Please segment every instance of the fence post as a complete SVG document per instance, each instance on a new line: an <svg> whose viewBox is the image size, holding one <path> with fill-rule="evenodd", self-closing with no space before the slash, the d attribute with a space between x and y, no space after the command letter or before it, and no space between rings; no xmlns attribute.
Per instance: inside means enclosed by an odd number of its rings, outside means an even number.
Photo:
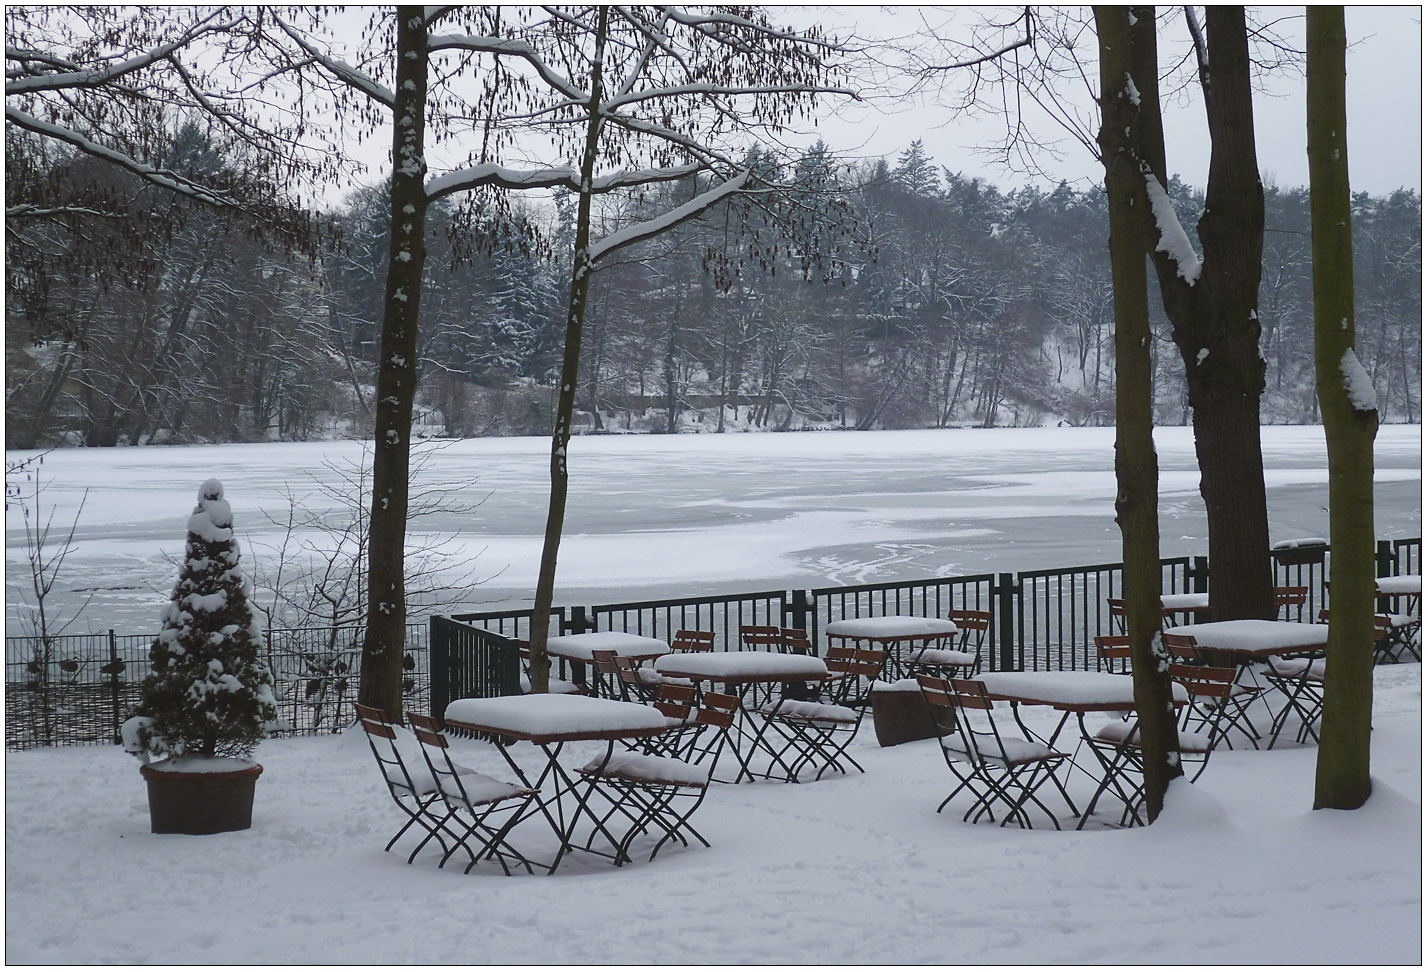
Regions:
<svg viewBox="0 0 1428 972"><path fill-rule="evenodd" d="M108 633L109 654L110 658L109 665L113 673L111 677L111 701L113 740L116 744L122 742L120 728L121 724L120 703L120 681L118 669L118 660L115 631L109 628Z"/></svg>
<svg viewBox="0 0 1428 972"><path fill-rule="evenodd" d="M1198 555L1193 558L1193 562L1190 568L1190 577L1192 584L1192 593L1208 593L1209 570L1208 557L1203 555Z"/></svg>
<svg viewBox="0 0 1428 972"><path fill-rule="evenodd" d="M1393 552L1391 542L1387 540L1378 540L1376 546L1376 577L1384 577L1391 576L1397 571L1397 558Z"/></svg>
<svg viewBox="0 0 1428 972"><path fill-rule="evenodd" d="M997 669L1001 671L1010 671L1015 669L1015 648L1017 640L1014 594L1017 588L1014 575L1010 573L999 573L992 593L997 597L997 621L1000 655Z"/></svg>
<svg viewBox="0 0 1428 972"><path fill-rule="evenodd" d="M806 631L810 630L808 620L810 616L811 598L808 592L796 589L785 594L785 613L789 615L790 627Z"/></svg>
<svg viewBox="0 0 1428 972"><path fill-rule="evenodd" d="M570 616L567 633L574 634L580 634L589 631L593 626L590 621L588 609L583 606L575 606L570 609Z"/></svg>

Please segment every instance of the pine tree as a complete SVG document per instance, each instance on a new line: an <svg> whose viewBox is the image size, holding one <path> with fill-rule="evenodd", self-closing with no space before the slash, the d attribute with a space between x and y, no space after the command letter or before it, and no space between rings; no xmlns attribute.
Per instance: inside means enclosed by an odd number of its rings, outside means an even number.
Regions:
<svg viewBox="0 0 1428 972"><path fill-rule="evenodd" d="M174 756L248 757L264 736L264 724L277 718L271 673L259 658L263 637L251 609L247 585L238 568L239 546L233 535L231 510L218 479L209 479L199 488L198 503L188 521L185 560L169 605L164 610L162 630L149 652L153 671L142 682L140 712L151 721L139 732L142 747L149 752L166 752Z"/></svg>

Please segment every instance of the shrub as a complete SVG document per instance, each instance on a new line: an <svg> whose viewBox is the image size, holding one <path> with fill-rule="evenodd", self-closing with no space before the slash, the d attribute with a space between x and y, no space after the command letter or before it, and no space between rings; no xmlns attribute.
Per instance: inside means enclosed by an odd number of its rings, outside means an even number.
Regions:
<svg viewBox="0 0 1428 972"><path fill-rule="evenodd" d="M188 521L185 559L173 595L163 614L162 629L149 653L153 671L142 681L139 716L126 727L126 748L145 754L166 753L173 756L248 757L264 736L264 726L277 718L271 674L260 659L262 633L253 616L247 586L238 569L239 545L233 535L231 510L218 479L209 479L199 488L198 503Z"/></svg>

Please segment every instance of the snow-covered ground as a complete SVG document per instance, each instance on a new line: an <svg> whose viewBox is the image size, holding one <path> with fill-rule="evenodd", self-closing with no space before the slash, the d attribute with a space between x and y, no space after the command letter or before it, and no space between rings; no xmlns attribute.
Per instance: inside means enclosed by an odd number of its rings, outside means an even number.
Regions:
<svg viewBox="0 0 1428 972"><path fill-rule="evenodd" d="M389 801L366 743L359 734L267 741L256 754L263 765L251 831L202 837L151 835L137 763L113 746L10 753L6 765L6 961L51 964L754 964L1417 964L1421 962L1421 666L1410 664L1376 669L1371 800L1358 811L1311 811L1316 747L1217 752L1199 782L1175 790L1165 817L1149 829L1024 830L961 822L961 796L941 816L934 811L953 781L932 740L879 750L868 725L852 750L868 772L814 782L716 785L693 820L713 848L673 846L619 869L579 856L553 876L439 869L427 850L411 866L381 848L403 818ZM506 776L488 744L458 742L460 762ZM1073 795L1085 796L1090 781L1073 775Z"/></svg>
<svg viewBox="0 0 1428 972"><path fill-rule="evenodd" d="M1114 521L1113 430L1052 428L663 436L580 436L570 444L571 493L555 603L568 604L870 582L1113 562L1120 560L1120 536ZM342 467L363 455L360 442L57 450L44 457L45 501L65 527L88 489L73 552L50 605L67 614L93 598L71 631L154 632L177 572L164 557L180 554L195 488L210 476L220 478L231 501L247 567L271 573L281 532L263 513L286 520L286 487L316 503L311 479L338 480L324 462ZM426 481L474 481L446 499L482 504L468 514L435 516L418 530L452 537L457 556L470 555L483 582L460 605L470 611L530 606L548 497L548 438L506 438L458 441L436 451ZM1328 536L1326 464L1322 428L1267 426L1262 430L1272 540ZM1165 556L1205 553L1207 545L1191 430L1163 427L1155 432L1159 456L1162 550ZM1421 425L1380 428L1376 444L1376 533L1387 539L1421 534ZM7 632L17 633L17 584L24 582L22 522L12 509L6 522Z"/></svg>

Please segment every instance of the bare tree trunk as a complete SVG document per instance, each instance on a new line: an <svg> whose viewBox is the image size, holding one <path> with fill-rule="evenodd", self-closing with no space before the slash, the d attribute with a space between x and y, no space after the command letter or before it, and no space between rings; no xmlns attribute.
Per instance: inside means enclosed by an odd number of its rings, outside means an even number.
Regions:
<svg viewBox="0 0 1428 972"><path fill-rule="evenodd" d="M1345 98L1345 32L1343 7L1310 7L1307 11L1307 115L1313 260L1316 378L1329 459L1330 529L1334 547L1331 569L1333 600L1325 673L1325 691L1316 774L1314 808L1354 809L1363 805L1370 793L1370 723L1372 710L1373 622L1374 607L1373 448L1378 422L1373 389L1354 353L1354 284Z"/></svg>
<svg viewBox="0 0 1428 972"><path fill-rule="evenodd" d="M382 708L394 719L403 712L401 684L406 618L404 547L408 505L408 475L412 413L417 381L417 333L425 248L424 237L427 208L425 185L424 138L428 65L427 36L424 8L417 6L397 9L391 229L376 392L367 604L359 698L363 704Z"/></svg>
<svg viewBox="0 0 1428 972"><path fill-rule="evenodd" d="M579 369L582 333L593 266L590 256L592 189L601 125L600 106L604 51L608 32L608 6L599 8L590 81L591 85L586 141L581 164L581 180L578 201L571 293L569 300L561 378L550 463L551 492L531 624L530 651L530 680L532 693L548 692L550 663L546 648L548 638L557 562L568 493L568 452Z"/></svg>
<svg viewBox="0 0 1428 972"><path fill-rule="evenodd" d="M1132 652L1132 670L1143 757L1146 804L1149 822L1159 817L1170 781L1182 774L1168 660L1160 641L1161 618L1158 513L1158 461L1152 436L1151 339L1144 247L1147 226L1143 199L1145 184L1136 150L1142 114L1130 79L1156 70L1155 20L1153 8L1095 7L1095 18L1099 46L1102 121L1099 135L1109 206L1116 354L1116 426L1117 522L1122 532L1127 626Z"/></svg>

